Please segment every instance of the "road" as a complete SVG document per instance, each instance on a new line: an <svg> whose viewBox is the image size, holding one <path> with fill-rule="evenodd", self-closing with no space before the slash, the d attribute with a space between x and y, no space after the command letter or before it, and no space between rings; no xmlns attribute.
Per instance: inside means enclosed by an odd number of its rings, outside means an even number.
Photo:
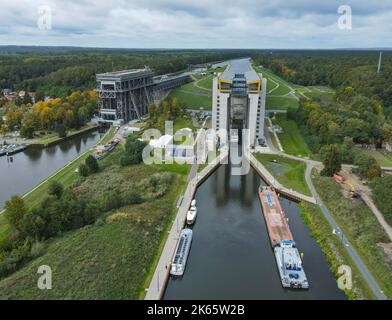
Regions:
<svg viewBox="0 0 392 320"><path fill-rule="evenodd" d="M277 152L279 155L293 159L305 162L307 163L307 166L305 175L306 181L311 192L313 196L320 208L323 214L330 224L333 229L336 230L340 240L343 244L347 251L371 289L379 300L385 300L387 299L385 295L382 291L377 283L361 259L356 251L351 245L347 239L343 232L335 221L327 208L322 201L317 192L313 184L311 177L312 170L317 167L320 168L323 164L319 161L312 160L290 155L283 152ZM350 169L355 166L349 165L343 165L344 170ZM383 169L392 169L388 167Z"/></svg>
<svg viewBox="0 0 392 320"><path fill-rule="evenodd" d="M310 190L317 203L320 207L323 214L331 225L333 229L337 230L340 240L344 246L357 267L377 298L377 299L382 300L386 300L386 297L369 271L361 259L358 255L356 251L351 245L331 215L329 211L323 203L318 194L314 186L311 178L311 174L314 167L308 163L307 167L305 177Z"/></svg>

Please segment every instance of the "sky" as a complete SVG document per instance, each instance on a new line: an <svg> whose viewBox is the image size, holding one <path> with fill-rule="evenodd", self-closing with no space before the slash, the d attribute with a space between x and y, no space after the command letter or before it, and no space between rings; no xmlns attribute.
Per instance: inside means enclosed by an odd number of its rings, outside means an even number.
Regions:
<svg viewBox="0 0 392 320"><path fill-rule="evenodd" d="M0 45L29 45L128 48L270 48L315 49L392 47L392 0L258 0L105 0L35 0L0 0Z"/></svg>

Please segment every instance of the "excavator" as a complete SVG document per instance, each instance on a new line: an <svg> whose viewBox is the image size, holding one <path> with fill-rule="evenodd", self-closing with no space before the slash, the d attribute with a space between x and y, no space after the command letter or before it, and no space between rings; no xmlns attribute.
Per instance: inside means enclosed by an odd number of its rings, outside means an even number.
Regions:
<svg viewBox="0 0 392 320"><path fill-rule="evenodd" d="M340 184L344 184L348 186L349 188L349 193L352 198L356 198L360 195L359 194L356 190L352 183L351 183L349 179L347 179L343 176L338 174L334 174L333 177L336 182Z"/></svg>

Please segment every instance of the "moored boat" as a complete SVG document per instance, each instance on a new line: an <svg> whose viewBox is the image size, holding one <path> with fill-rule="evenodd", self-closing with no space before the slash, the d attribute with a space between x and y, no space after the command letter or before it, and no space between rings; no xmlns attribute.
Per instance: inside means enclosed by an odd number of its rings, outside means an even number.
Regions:
<svg viewBox="0 0 392 320"><path fill-rule="evenodd" d="M177 244L177 245L174 257L173 256L171 267L170 274L176 276L182 276L184 273L187 259L190 249L193 234L191 229L186 228L181 231L181 232L179 240Z"/></svg>

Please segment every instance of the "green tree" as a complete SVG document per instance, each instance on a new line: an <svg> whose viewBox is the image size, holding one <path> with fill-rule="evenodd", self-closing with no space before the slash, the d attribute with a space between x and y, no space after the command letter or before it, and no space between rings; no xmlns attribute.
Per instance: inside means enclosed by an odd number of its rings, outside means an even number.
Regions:
<svg viewBox="0 0 392 320"><path fill-rule="evenodd" d="M61 138L65 138L67 135L67 133L65 125L61 124L60 123L57 127L57 130L56 130L58 134L59 137Z"/></svg>
<svg viewBox="0 0 392 320"><path fill-rule="evenodd" d="M23 199L19 196L12 196L10 200L6 202L5 207L5 217L10 225L19 230L20 230L21 225L21 221L28 211Z"/></svg>
<svg viewBox="0 0 392 320"><path fill-rule="evenodd" d="M321 173L322 175L327 176L331 176L335 173L339 172L341 169L342 160L342 156L340 151L337 145L333 144L324 147L322 151L323 161L324 168L323 169Z"/></svg>
<svg viewBox="0 0 392 320"><path fill-rule="evenodd" d="M98 172L99 168L98 162L96 158L94 156L90 155L86 158L85 163L88 169L89 173L94 173Z"/></svg>
<svg viewBox="0 0 392 320"><path fill-rule="evenodd" d="M48 193L49 195L53 195L60 199L64 190L62 184L56 181L51 181L48 187Z"/></svg>
<svg viewBox="0 0 392 320"><path fill-rule="evenodd" d="M126 165L137 164L141 162L142 160L142 154L143 150L147 144L145 142L141 141L134 135L130 135L127 139L125 146L125 150L121 159L121 165L126 166Z"/></svg>
<svg viewBox="0 0 392 320"><path fill-rule="evenodd" d="M84 177L87 177L89 173L89 170L86 164L84 164L84 163L80 165L78 169L79 169L79 174Z"/></svg>

